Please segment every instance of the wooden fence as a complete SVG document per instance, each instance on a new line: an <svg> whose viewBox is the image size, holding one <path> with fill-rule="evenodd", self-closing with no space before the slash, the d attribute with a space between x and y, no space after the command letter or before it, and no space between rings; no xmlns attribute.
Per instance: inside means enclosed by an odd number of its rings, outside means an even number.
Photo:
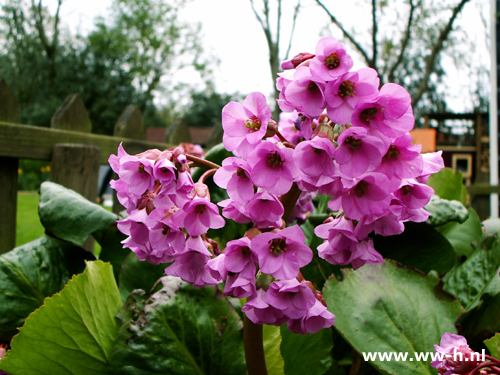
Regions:
<svg viewBox="0 0 500 375"><path fill-rule="evenodd" d="M143 119L139 109L133 105L128 106L116 123L113 136L91 134L91 124L87 111L79 94L70 94L51 118L51 127L47 128L20 124L20 107L10 88L3 78L0 78L0 254L15 248L18 175L19 159L51 161L50 180L77 191L93 202L97 196L99 165L108 163L109 155L116 154L120 141L129 153L134 154L153 148L164 149L172 146L166 143L146 142L145 137L145 129ZM85 247L91 251L93 243L89 241ZM115 213L119 206L114 204Z"/></svg>

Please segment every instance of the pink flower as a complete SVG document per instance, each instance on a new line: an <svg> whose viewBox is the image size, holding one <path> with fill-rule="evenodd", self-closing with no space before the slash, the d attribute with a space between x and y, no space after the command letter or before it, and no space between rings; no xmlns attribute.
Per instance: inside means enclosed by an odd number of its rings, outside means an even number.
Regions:
<svg viewBox="0 0 500 375"><path fill-rule="evenodd" d="M352 58L347 54L342 44L332 37L325 37L320 40L316 46L316 56L310 61L310 68L313 75L319 77L325 81L329 81L334 80L350 70L353 65Z"/></svg>
<svg viewBox="0 0 500 375"><path fill-rule="evenodd" d="M370 101L358 105L354 111L352 117L352 125L359 126L379 132L389 138L396 138L413 129L414 121L413 111L411 105L411 98L408 92L398 84L388 83L382 87L378 96Z"/></svg>
<svg viewBox="0 0 500 375"><path fill-rule="evenodd" d="M421 174L423 169L424 163L422 156L420 153L421 147L420 145L416 146L412 145L412 136L407 132L406 134L396 139L392 142L382 160L381 164L377 167L376 171L385 174L391 181L391 187L393 191L400 185L401 179L415 178Z"/></svg>
<svg viewBox="0 0 500 375"><path fill-rule="evenodd" d="M194 199L185 204L183 208L174 214L172 220L175 225L186 228L187 233L192 236L198 236L207 232L209 228L216 229L221 228L225 225L225 221L219 214L218 207L214 204L210 202L208 198L201 198L195 197Z"/></svg>
<svg viewBox="0 0 500 375"><path fill-rule="evenodd" d="M271 118L271 109L267 106L267 102L265 96L257 91L247 96L243 104L235 102L230 102L223 108L222 115L222 123L224 131L223 144L228 151L235 151L240 156L244 157L252 150L254 145L258 144L266 134L268 122Z"/></svg>
<svg viewBox="0 0 500 375"><path fill-rule="evenodd" d="M227 190L229 197L238 203L243 204L252 198L254 194L254 186L250 178L250 167L245 160L233 157L230 157L223 160L222 167L217 170L213 178L215 183L219 186Z"/></svg>
<svg viewBox="0 0 500 375"><path fill-rule="evenodd" d="M324 239L324 243L318 246L318 256L332 264L349 264L352 257L352 253L355 251L358 241L354 233L354 226L351 220L347 220L344 216L335 219L331 219L324 223L316 227L314 231L317 236Z"/></svg>
<svg viewBox="0 0 500 375"><path fill-rule="evenodd" d="M251 201L248 202L246 206L246 211L245 215L248 215L254 223L257 228L280 228L283 221L282 217L284 213L284 209L283 205L276 196L270 194L264 191L258 191L254 196Z"/></svg>
<svg viewBox="0 0 500 375"><path fill-rule="evenodd" d="M328 311L326 306L323 305L320 301L316 300L314 305L308 310L305 316L299 319L293 319L288 321L287 329L297 334L316 333L322 329L331 327L334 323L335 315Z"/></svg>
<svg viewBox="0 0 500 375"><path fill-rule="evenodd" d="M295 163L301 171L303 173L312 177L319 177L320 175L335 176L335 165L333 159L335 148L333 142L328 139L320 137L315 137L309 141L304 141L298 144L294 151L294 157Z"/></svg>
<svg viewBox="0 0 500 375"><path fill-rule="evenodd" d="M324 96L324 90L325 80L313 75L308 67L299 67L294 74L294 80L289 83L282 91L287 102L298 111L309 117L317 117L324 111L326 103Z"/></svg>
<svg viewBox="0 0 500 375"><path fill-rule="evenodd" d="M304 244L305 240L305 236L299 226L295 225L284 229L275 233L271 232L267 232L260 234L251 240L251 250L257 255L260 270L265 273L270 274L276 278L281 279L292 279L296 277L300 269L311 261L313 254L310 248Z"/></svg>
<svg viewBox="0 0 500 375"><path fill-rule="evenodd" d="M289 191L293 183L293 179L297 172L293 156L293 149L281 147L270 142L264 142L259 144L253 152L248 155L248 162L252 168L250 173L252 181L255 185L266 190L271 194L280 195L284 194Z"/></svg>
<svg viewBox="0 0 500 375"><path fill-rule="evenodd" d="M367 215L375 215L382 216L387 210L391 201L391 197L389 187L389 182L386 176L382 174L372 172L364 175L357 179L350 181L345 184L348 191L342 195L342 203L346 216L352 219L358 220Z"/></svg>
<svg viewBox="0 0 500 375"><path fill-rule="evenodd" d="M301 283L295 279L276 281L272 282L269 287L267 294L267 300L270 305L282 311L284 315L291 319L296 319L301 318L306 315L307 310L315 304L316 299L312 291L307 286L305 283Z"/></svg>
<svg viewBox="0 0 500 375"><path fill-rule="evenodd" d="M400 188L394 193L395 197L399 199L403 205L410 209L418 209L423 207L429 202L431 198L434 194L434 189L427 185L418 183L414 180L405 180Z"/></svg>
<svg viewBox="0 0 500 375"><path fill-rule="evenodd" d="M380 253L377 252L374 247L372 239L367 240L361 241L357 244L355 249L351 257L350 262L355 270L366 264L384 263L384 260Z"/></svg>
<svg viewBox="0 0 500 375"><path fill-rule="evenodd" d="M358 103L369 100L374 96L378 94L379 80L377 72L370 68L364 68L354 72L348 72L342 75L339 79L328 82L325 89L325 96L327 103L327 114L332 121L338 124L346 124L351 122L351 117Z"/></svg>
<svg viewBox="0 0 500 375"><path fill-rule="evenodd" d="M248 300L242 308L241 311L245 313L248 318L255 324L263 324L280 326L287 321L287 318L282 311L270 305L267 301L267 292L263 289L258 289L256 293L251 297Z"/></svg>
<svg viewBox="0 0 500 375"><path fill-rule="evenodd" d="M426 183L430 175L438 172L444 168L444 162L442 156L442 150L437 152L429 153L422 154L423 159L424 163L422 174L418 178L419 182Z"/></svg>
<svg viewBox="0 0 500 375"><path fill-rule="evenodd" d="M244 205L234 201L231 199L227 199L218 203L219 207L223 207L222 214L223 216L236 222L242 224L249 223L253 220L248 216L249 214L247 213Z"/></svg>
<svg viewBox="0 0 500 375"><path fill-rule="evenodd" d="M230 272L227 276L226 281L224 288L224 293L230 296L237 298L244 298L251 297L256 295L255 274L255 265L249 262L243 271L239 273L234 273Z"/></svg>
<svg viewBox="0 0 500 375"><path fill-rule="evenodd" d="M214 279L206 266L206 264L210 257L195 251L193 252L187 252L177 257L176 258L172 265L171 265L165 269L165 274L172 276L176 276L198 288L208 286L217 285L221 280Z"/></svg>
<svg viewBox="0 0 500 375"><path fill-rule="evenodd" d="M257 260L257 256L253 253L250 247L252 243L248 237L242 237L242 238L234 240L228 242L224 251L225 259L225 266L228 271L235 273L242 272L245 267L249 264L253 264ZM255 273L255 267L254 270Z"/></svg>
<svg viewBox="0 0 500 375"><path fill-rule="evenodd" d="M369 170L377 167L382 162L382 157L385 153L387 149L384 143L379 138L369 135L367 129L356 127L351 127L340 134L338 141L338 146L334 154L336 162L339 164L339 168L341 172L350 177L358 177Z"/></svg>

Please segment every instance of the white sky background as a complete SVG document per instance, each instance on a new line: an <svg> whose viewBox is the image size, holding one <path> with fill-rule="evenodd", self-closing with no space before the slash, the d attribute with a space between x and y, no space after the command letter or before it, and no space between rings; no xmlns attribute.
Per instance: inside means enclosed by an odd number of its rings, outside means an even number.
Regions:
<svg viewBox="0 0 500 375"><path fill-rule="evenodd" d="M185 21L202 22L201 37L204 48L220 59L219 68L215 68L216 91L220 92L233 93L238 92L245 94L258 90L269 96L272 90L272 82L268 59L267 43L263 32L251 8L250 0L192 0L181 12L181 19ZM290 56L303 52L314 52L315 46L320 37L328 35L333 31L333 36L339 39L343 38L340 31L333 26L328 29L329 19L325 12L312 0L301 0L302 7L298 17ZM112 0L65 0L61 8L61 20L70 26L71 31L85 34L92 29L95 17L100 16L106 17ZM485 16L488 21L489 0L473 0L466 5L455 22L464 26L476 45L473 61L490 61L488 48L479 10L481 4L485 4ZM463 95L468 93L468 80L467 69L459 72L454 68L452 57L443 57L448 62L447 68L451 109L457 112L462 112L473 109L464 107ZM341 12L347 16L338 16L348 29L349 22L355 22L363 27L371 27L370 11L360 14L357 6L358 0L324 0L325 5L332 10L341 3ZM282 36L284 43L281 47L283 55L287 45L293 11L296 1L286 0L283 3L283 18L282 23L285 27ZM363 62L356 58L355 52L346 44L348 51L353 56L355 63L354 70L364 66ZM55 10L56 0L44 0L53 14ZM191 74L178 75L179 79L189 82ZM260 0L255 0L256 5L260 7Z"/></svg>

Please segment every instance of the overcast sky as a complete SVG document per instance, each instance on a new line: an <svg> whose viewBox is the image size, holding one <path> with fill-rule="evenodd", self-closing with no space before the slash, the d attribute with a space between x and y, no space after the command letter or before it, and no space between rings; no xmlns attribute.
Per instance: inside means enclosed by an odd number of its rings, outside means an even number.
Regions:
<svg viewBox="0 0 500 375"><path fill-rule="evenodd" d="M202 23L202 39L204 48L210 51L220 59L220 65L216 72L216 89L220 92L235 93L233 92L249 93L253 91L260 91L267 95L273 90L268 58L267 44L261 28L252 11L249 0L192 0L181 12L181 19ZM304 51L313 52L319 38L331 32L327 27L329 21L327 16L314 0L301 0L302 8L298 18L291 55ZM64 0L61 10L61 19L70 25L71 31L85 34L92 29L95 17L108 15L111 0ZM479 32L483 28L477 11L478 3L488 4L490 0L472 0L465 7L457 22L468 25L472 37L478 39L477 44L484 46L481 53L486 61L490 61L484 35ZM359 7L355 8L359 0L325 0L324 3L332 9L341 3L344 16L340 16L344 24L356 22L363 26L371 24L369 12L359 13ZM290 27L293 8L297 1L285 0L283 4L284 12L283 22L286 40ZM452 96L460 93L459 83L465 80L450 68L450 81ZM53 11L57 0L43 0ZM354 70L365 66L353 55L355 62ZM331 27L336 38L341 38L340 32ZM179 78L189 80L189 76ZM260 4L260 0L256 0L256 4ZM480 34L473 35L476 31Z"/></svg>

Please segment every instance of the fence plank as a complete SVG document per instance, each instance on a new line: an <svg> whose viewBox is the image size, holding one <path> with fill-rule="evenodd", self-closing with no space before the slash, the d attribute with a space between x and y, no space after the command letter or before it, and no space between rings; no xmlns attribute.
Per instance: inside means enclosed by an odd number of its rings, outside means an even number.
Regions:
<svg viewBox="0 0 500 375"><path fill-rule="evenodd" d="M83 144L72 144L60 143L53 146L50 180L77 192L94 203L97 197L100 153L99 148L91 145ZM87 133L91 133L91 124L87 111L79 94L70 94L53 116L51 122L51 128L71 130ZM94 246L94 242L92 238L88 238L83 247L92 253Z"/></svg>
<svg viewBox="0 0 500 375"><path fill-rule="evenodd" d="M121 138L127 138L141 140L146 140L146 135L143 117L139 108L135 105L128 105L122 113L120 117L115 125L114 130L114 136Z"/></svg>
<svg viewBox="0 0 500 375"><path fill-rule="evenodd" d="M7 252L15 247L16 236L17 190L19 161L16 157L0 156L0 254ZM7 83L4 79L0 77L0 121L13 122L20 122L21 113L19 104Z"/></svg>
<svg viewBox="0 0 500 375"><path fill-rule="evenodd" d="M110 154L116 154L120 142L123 141L123 146L128 153L133 154L139 153L152 148L165 149L171 146L165 143L144 141L129 139L121 139L111 136L101 135L40 127L20 124L3 122L0 119L0 156L50 161L54 145L61 143L85 144L95 146L100 149L100 164L107 164Z"/></svg>
<svg viewBox="0 0 500 375"><path fill-rule="evenodd" d="M92 130L91 122L80 94L76 93L67 96L64 101L52 117L51 120L51 128L58 129L78 131L86 133L90 133Z"/></svg>

